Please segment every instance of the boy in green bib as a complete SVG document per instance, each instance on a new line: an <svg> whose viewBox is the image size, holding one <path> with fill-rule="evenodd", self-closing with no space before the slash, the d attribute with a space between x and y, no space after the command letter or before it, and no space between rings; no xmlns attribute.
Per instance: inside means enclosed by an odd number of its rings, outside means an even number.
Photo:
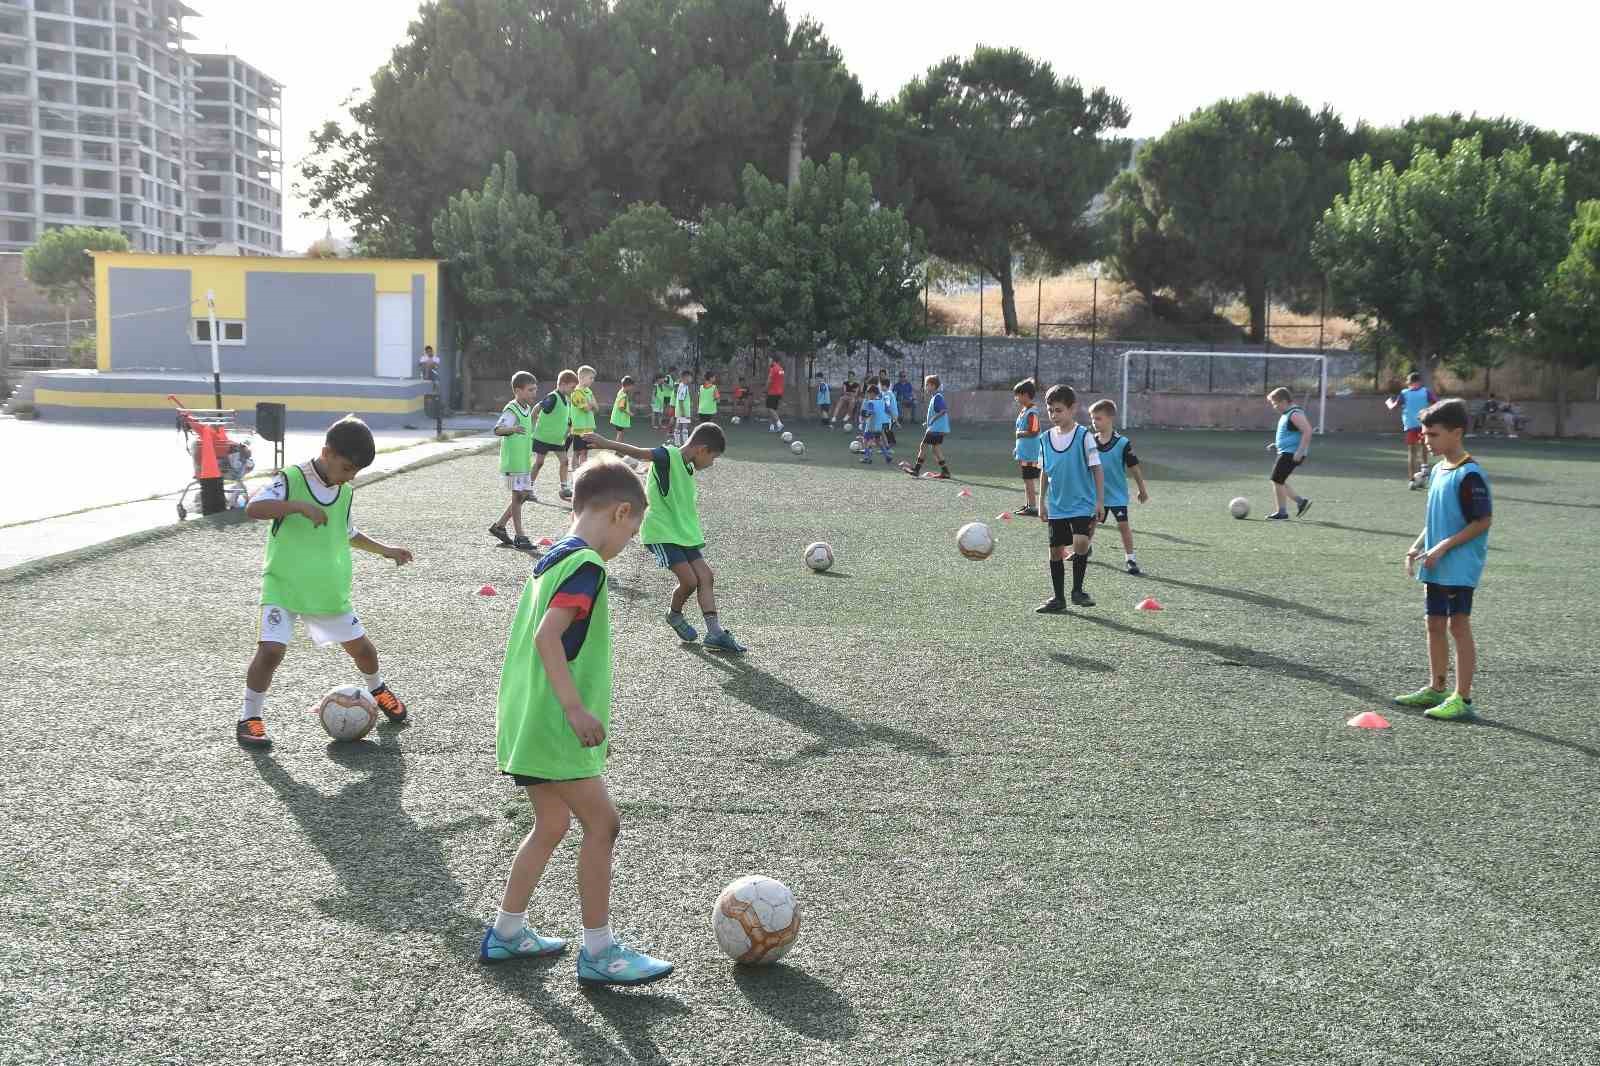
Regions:
<svg viewBox="0 0 1600 1066"><path fill-rule="evenodd" d="M584 832L576 864L584 938L576 961L577 979L585 985L642 985L668 976L674 966L619 944L611 932L609 909L613 852L621 822L604 780L612 697L612 647L606 566L639 531L646 501L638 478L619 462L604 460L587 465L575 478L572 523L566 536L540 558L524 588L509 634L498 695L496 764L526 792L534 810L534 827L517 849L495 921L483 934L478 957L485 965L558 954L566 950L566 940L541 935L527 924L528 903L552 855L576 816Z"/></svg>
<svg viewBox="0 0 1600 1066"><path fill-rule="evenodd" d="M622 440L627 429L631 427L631 392L635 382L632 376L624 375L619 383L619 387L611 409L610 424L615 431L615 439Z"/></svg>
<svg viewBox="0 0 1600 1066"><path fill-rule="evenodd" d="M596 368L584 364L577 369L578 383L571 396L572 414L569 442L572 454L572 468L575 472L586 461L588 449L584 436L595 431L597 426L598 406L592 386L597 374Z"/></svg>
<svg viewBox="0 0 1600 1066"><path fill-rule="evenodd" d="M669 445L648 450L591 435L591 446L608 449L650 464L645 481L648 506L640 535L643 542L655 555L660 566L671 571L678 581L665 619L683 642L694 642L699 635L681 613L690 595L695 595L708 629L703 643L707 649L737 654L746 650L720 625L714 591L714 575L702 554L705 543L697 508L696 473L709 469L726 450L726 436L718 424L708 421L695 427L682 447Z"/></svg>
<svg viewBox="0 0 1600 1066"><path fill-rule="evenodd" d="M235 737L242 745L263 748L271 745L262 716L267 690L292 638L296 619L302 619L318 646L340 644L355 662L366 687L385 716L396 724L407 719L407 709L382 678L377 653L351 606L352 546L403 565L414 559L409 549L383 545L357 530L351 518L354 476L373 461L376 447L369 427L350 415L329 428L319 458L285 470L252 497L245 511L250 519L271 522L262 577L260 639L249 669Z"/></svg>
<svg viewBox="0 0 1600 1066"><path fill-rule="evenodd" d="M537 381L532 372L518 371L510 378L514 398L506 404L493 432L500 437L500 473L511 495L510 504L488 531L503 544L522 550L532 550L533 546L525 535L521 517L522 506L526 500L536 500L532 480L533 415ZM508 520L512 523L514 536L508 536L506 526Z"/></svg>
<svg viewBox="0 0 1600 1066"><path fill-rule="evenodd" d="M578 385L578 374L572 370L564 368L558 376L556 388L542 399L535 410L532 442L533 464L529 479L530 487L535 482L547 455L554 453L558 458L560 484L559 495L562 500L572 499L567 452L568 441L571 434L572 414L570 397Z"/></svg>
<svg viewBox="0 0 1600 1066"><path fill-rule="evenodd" d="M670 428L670 416L668 412L668 406L671 402L673 394L672 378L668 375L664 374L658 376L655 382L651 401L652 429Z"/></svg>
<svg viewBox="0 0 1600 1066"><path fill-rule="evenodd" d="M704 382L699 388L697 409L698 421L702 422L715 420L718 412L718 402L720 398L720 390L717 384L717 374L712 371L706 371L704 375Z"/></svg>

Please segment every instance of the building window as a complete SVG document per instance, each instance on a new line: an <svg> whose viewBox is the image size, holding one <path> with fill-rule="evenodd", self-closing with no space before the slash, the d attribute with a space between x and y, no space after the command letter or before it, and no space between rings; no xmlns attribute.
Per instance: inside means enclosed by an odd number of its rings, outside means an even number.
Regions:
<svg viewBox="0 0 1600 1066"><path fill-rule="evenodd" d="M242 346L246 343L245 324L242 320L233 320L219 319L217 323L220 333L217 343L223 346ZM193 344L209 344L211 340L211 328L210 319L193 319Z"/></svg>

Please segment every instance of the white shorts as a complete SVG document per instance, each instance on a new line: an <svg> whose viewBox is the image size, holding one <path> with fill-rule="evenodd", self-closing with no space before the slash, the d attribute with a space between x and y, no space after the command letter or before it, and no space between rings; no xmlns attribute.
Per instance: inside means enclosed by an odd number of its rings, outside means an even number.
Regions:
<svg viewBox="0 0 1600 1066"><path fill-rule="evenodd" d="M531 473L502 474L506 488L512 492L533 493L533 479Z"/></svg>
<svg viewBox="0 0 1600 1066"><path fill-rule="evenodd" d="M263 604L262 609L259 641L287 645L292 642L296 618L304 621L308 632L317 646L326 647L365 637L364 628L355 613L327 615L300 615L273 605Z"/></svg>

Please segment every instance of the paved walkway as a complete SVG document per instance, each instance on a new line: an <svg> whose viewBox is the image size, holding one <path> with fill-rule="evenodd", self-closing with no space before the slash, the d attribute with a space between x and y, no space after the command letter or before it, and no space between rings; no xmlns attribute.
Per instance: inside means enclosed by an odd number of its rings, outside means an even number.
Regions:
<svg viewBox="0 0 1600 1066"><path fill-rule="evenodd" d="M177 494L186 472L187 457L179 450L177 432L158 428L36 422L0 418L0 577L8 569L177 526ZM356 486L420 465L494 446L486 432L493 419L467 418L446 421L447 432L470 434L442 442L433 440L431 433L376 433L380 453L356 481ZM287 433L286 460L292 463L321 447L321 433ZM264 476L271 468L270 444L264 458L257 446L257 468ZM134 498L159 492L155 498Z"/></svg>

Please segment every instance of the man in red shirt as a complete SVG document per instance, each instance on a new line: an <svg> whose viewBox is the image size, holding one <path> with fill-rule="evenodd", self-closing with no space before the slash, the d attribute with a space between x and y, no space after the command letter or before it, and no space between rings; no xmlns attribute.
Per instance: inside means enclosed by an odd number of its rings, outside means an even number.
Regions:
<svg viewBox="0 0 1600 1066"><path fill-rule="evenodd" d="M768 373L767 386L766 406L770 412L769 432L782 432L783 426L779 412L785 385L785 371L780 361L774 356L770 362Z"/></svg>

